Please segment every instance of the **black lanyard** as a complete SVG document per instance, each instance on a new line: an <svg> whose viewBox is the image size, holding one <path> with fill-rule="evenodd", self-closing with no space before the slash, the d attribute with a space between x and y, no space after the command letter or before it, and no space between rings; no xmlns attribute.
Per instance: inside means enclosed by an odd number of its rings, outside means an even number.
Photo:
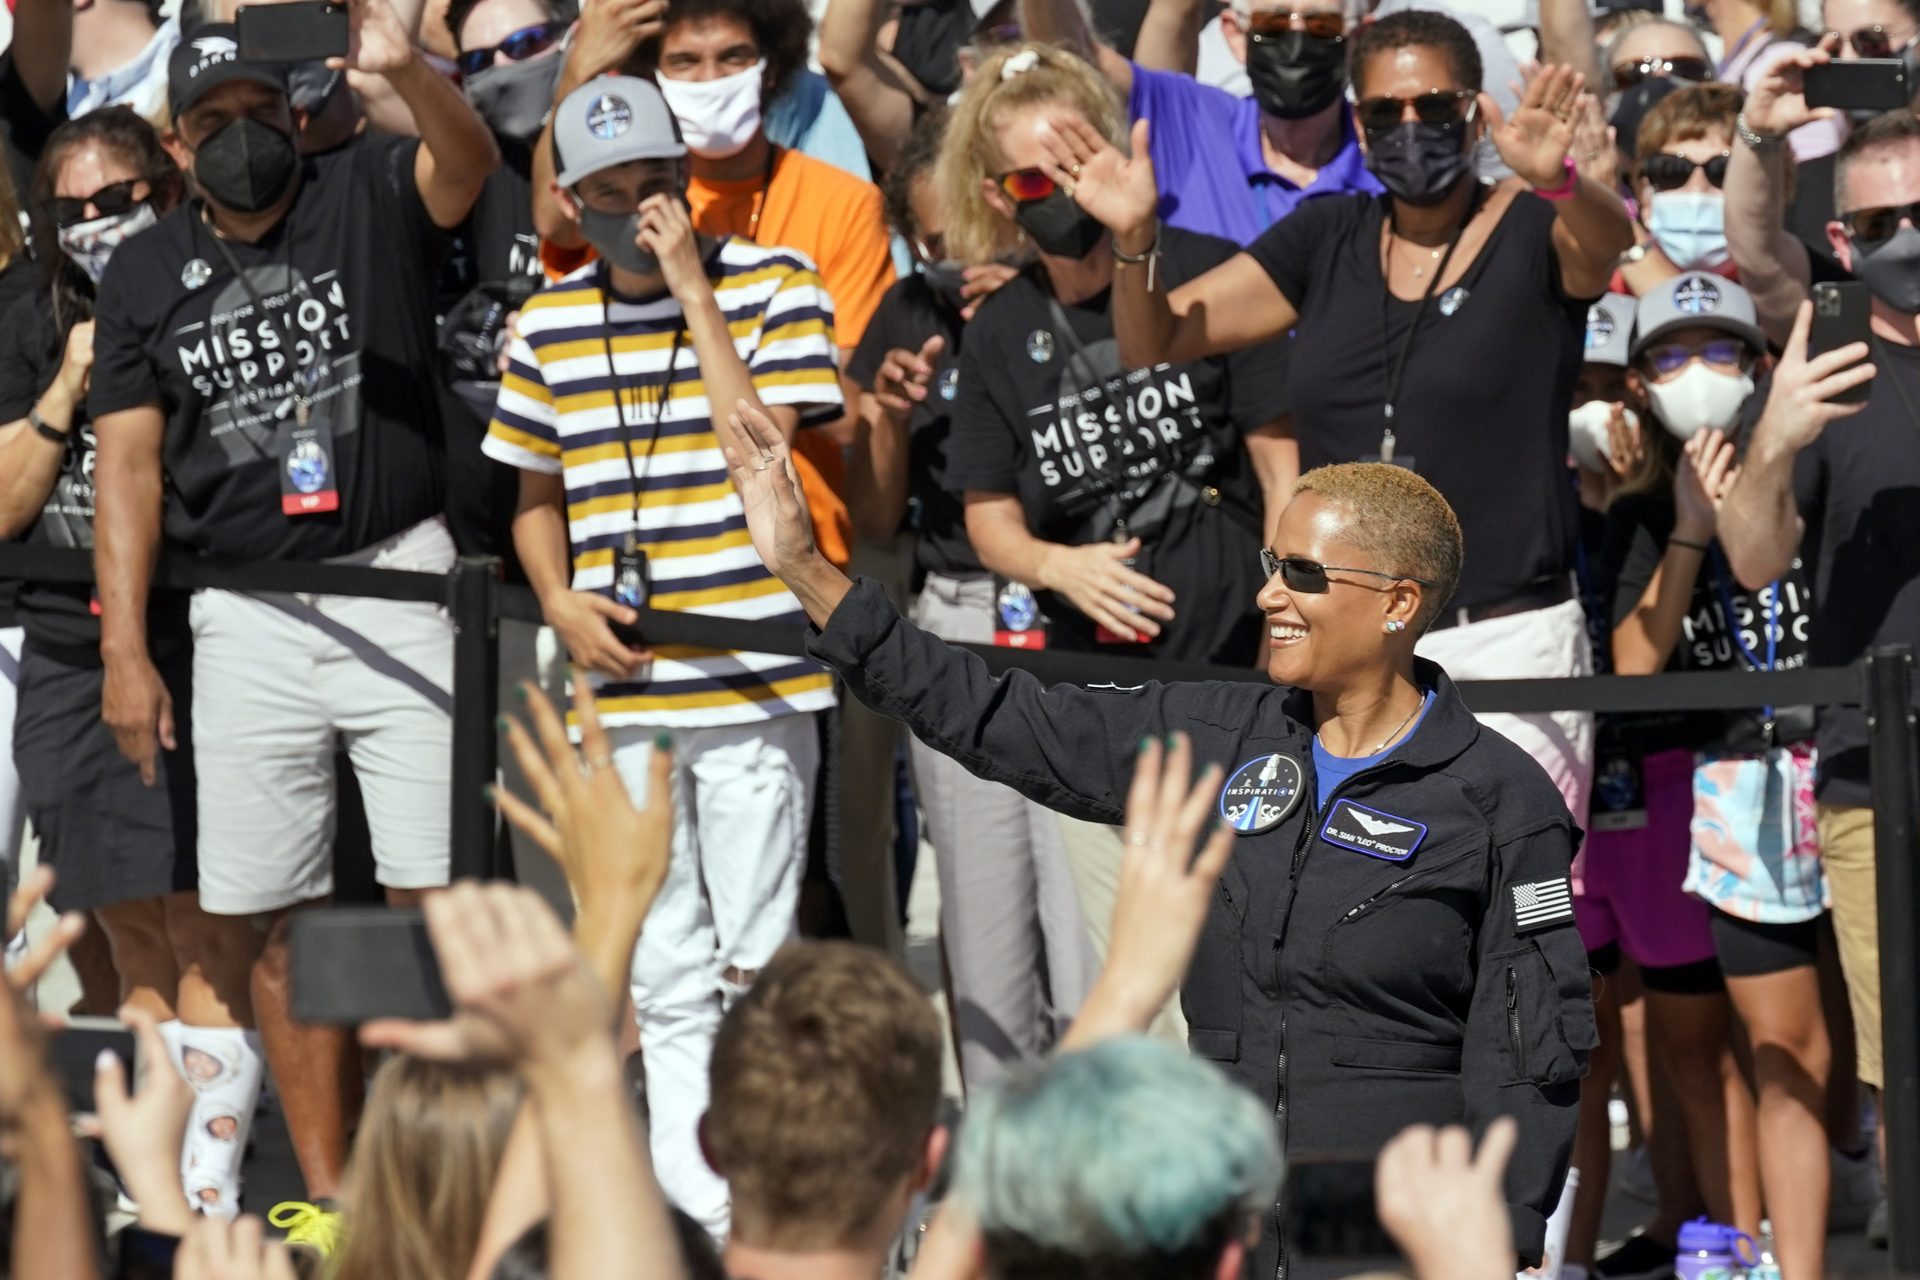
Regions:
<svg viewBox="0 0 1920 1280"><path fill-rule="evenodd" d="M292 212L291 207L280 226L286 250L284 262L284 288L289 300L283 311L281 327L286 337L288 365L293 372L295 419L301 429L307 428L311 403L305 392L306 373L299 369L294 353L298 339L294 331L293 302L294 277L292 262ZM200 218L208 223L209 234L217 251L245 292L262 322L270 322L264 300L217 230L212 226L207 207L203 200L199 205Z"/></svg>
<svg viewBox="0 0 1920 1280"><path fill-rule="evenodd" d="M1382 458L1391 460L1394 434L1391 425L1395 415L1395 404L1401 387L1417 332L1466 229L1482 204L1487 188L1476 180L1472 200L1462 220L1454 230L1410 321L1397 357L1389 364L1389 317L1393 296L1390 283L1393 230L1393 213L1390 199L1387 208L1386 222L1389 237L1383 257L1383 281L1381 323L1381 366L1386 379L1384 413L1388 424L1383 432Z"/></svg>
<svg viewBox="0 0 1920 1280"><path fill-rule="evenodd" d="M603 269L601 277L602 293L602 330L603 344L609 364L609 375L613 400L632 483L633 521L629 544L636 544L641 528L642 494L646 479L650 477L651 461L663 424L664 416L672 390L672 380L684 329L676 323L666 367L656 390L646 383L641 384L643 390L655 390L650 399L653 409L652 422L645 455L646 469L643 473L635 460L633 436L625 412L625 392L615 362L610 319L611 272Z"/></svg>

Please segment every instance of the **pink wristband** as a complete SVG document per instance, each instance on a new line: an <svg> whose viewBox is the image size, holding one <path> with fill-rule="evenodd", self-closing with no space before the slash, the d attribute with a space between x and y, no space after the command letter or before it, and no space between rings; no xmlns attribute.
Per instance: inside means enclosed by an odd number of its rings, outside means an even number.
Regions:
<svg viewBox="0 0 1920 1280"><path fill-rule="evenodd" d="M1546 200L1563 200L1574 196L1578 186L1578 173L1571 155L1563 158L1565 175L1564 180L1559 186L1552 188L1534 187L1534 194Z"/></svg>

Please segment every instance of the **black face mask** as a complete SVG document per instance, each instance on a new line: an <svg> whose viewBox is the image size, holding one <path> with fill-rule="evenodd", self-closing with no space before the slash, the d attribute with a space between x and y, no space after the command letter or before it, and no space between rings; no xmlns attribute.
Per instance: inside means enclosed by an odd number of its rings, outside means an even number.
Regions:
<svg viewBox="0 0 1920 1280"><path fill-rule="evenodd" d="M465 92L469 102L497 136L530 145L538 139L554 101L563 58L556 54L529 61L489 67L465 79Z"/></svg>
<svg viewBox="0 0 1920 1280"><path fill-rule="evenodd" d="M319 116L345 86L344 71L328 69L323 61L311 61L292 65L288 71L288 89L290 102L294 107L305 111L310 118Z"/></svg>
<svg viewBox="0 0 1920 1280"><path fill-rule="evenodd" d="M1015 220L1042 252L1056 257L1078 259L1089 254L1107 232L1105 226L1083 210L1061 190L1041 199L1016 205Z"/></svg>
<svg viewBox="0 0 1920 1280"><path fill-rule="evenodd" d="M292 135L248 117L223 125L199 145L194 154L193 174L203 193L223 207L237 212L250 213L269 208L286 194L297 172L299 157Z"/></svg>
<svg viewBox="0 0 1920 1280"><path fill-rule="evenodd" d="M1418 121L1399 125L1388 131L1368 134L1367 166L1392 196L1415 206L1429 206L1440 203L1470 171L1471 159L1466 143L1466 124L1432 124Z"/></svg>
<svg viewBox="0 0 1920 1280"><path fill-rule="evenodd" d="M638 211L624 215L607 213L589 208L582 204L580 222L582 234L606 262L619 269L639 275L654 275L660 270L657 256L640 247L636 242L641 220Z"/></svg>
<svg viewBox="0 0 1920 1280"><path fill-rule="evenodd" d="M942 304L955 311L963 310L967 303L962 293L965 282L966 263L951 258L932 261L922 261L920 265L921 274L927 285Z"/></svg>
<svg viewBox="0 0 1920 1280"><path fill-rule="evenodd" d="M1344 38L1315 37L1303 31L1290 31L1271 37L1247 38L1247 65L1253 96L1264 113L1283 119L1305 118L1321 112L1339 99L1348 84L1347 53Z"/></svg>

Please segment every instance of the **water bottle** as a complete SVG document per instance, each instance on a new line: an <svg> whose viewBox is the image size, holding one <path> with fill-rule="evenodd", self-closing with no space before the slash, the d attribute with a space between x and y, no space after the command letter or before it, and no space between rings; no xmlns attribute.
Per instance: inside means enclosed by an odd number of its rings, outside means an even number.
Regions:
<svg viewBox="0 0 1920 1280"><path fill-rule="evenodd" d="M1682 1225L1678 1234L1675 1274L1679 1280L1740 1280L1757 1261L1751 1238L1735 1228L1712 1222L1702 1217Z"/></svg>

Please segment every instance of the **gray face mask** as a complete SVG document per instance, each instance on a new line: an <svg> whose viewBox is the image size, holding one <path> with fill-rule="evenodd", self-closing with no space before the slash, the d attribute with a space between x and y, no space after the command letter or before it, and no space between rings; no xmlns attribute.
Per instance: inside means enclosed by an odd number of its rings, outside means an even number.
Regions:
<svg viewBox="0 0 1920 1280"><path fill-rule="evenodd" d="M470 103L497 136L530 144L538 139L554 100L563 58L557 53L524 62L489 67L465 79L465 93Z"/></svg>
<svg viewBox="0 0 1920 1280"><path fill-rule="evenodd" d="M1895 310L1904 314L1920 314L1920 229L1905 225L1890 239L1868 251L1856 239L1852 243L1855 273L1879 299Z"/></svg>
<svg viewBox="0 0 1920 1280"><path fill-rule="evenodd" d="M600 212L582 204L580 216L581 233L604 260L614 267L637 275L653 275L659 273L659 262L655 255L639 247L636 242L641 217L637 211L623 215Z"/></svg>

